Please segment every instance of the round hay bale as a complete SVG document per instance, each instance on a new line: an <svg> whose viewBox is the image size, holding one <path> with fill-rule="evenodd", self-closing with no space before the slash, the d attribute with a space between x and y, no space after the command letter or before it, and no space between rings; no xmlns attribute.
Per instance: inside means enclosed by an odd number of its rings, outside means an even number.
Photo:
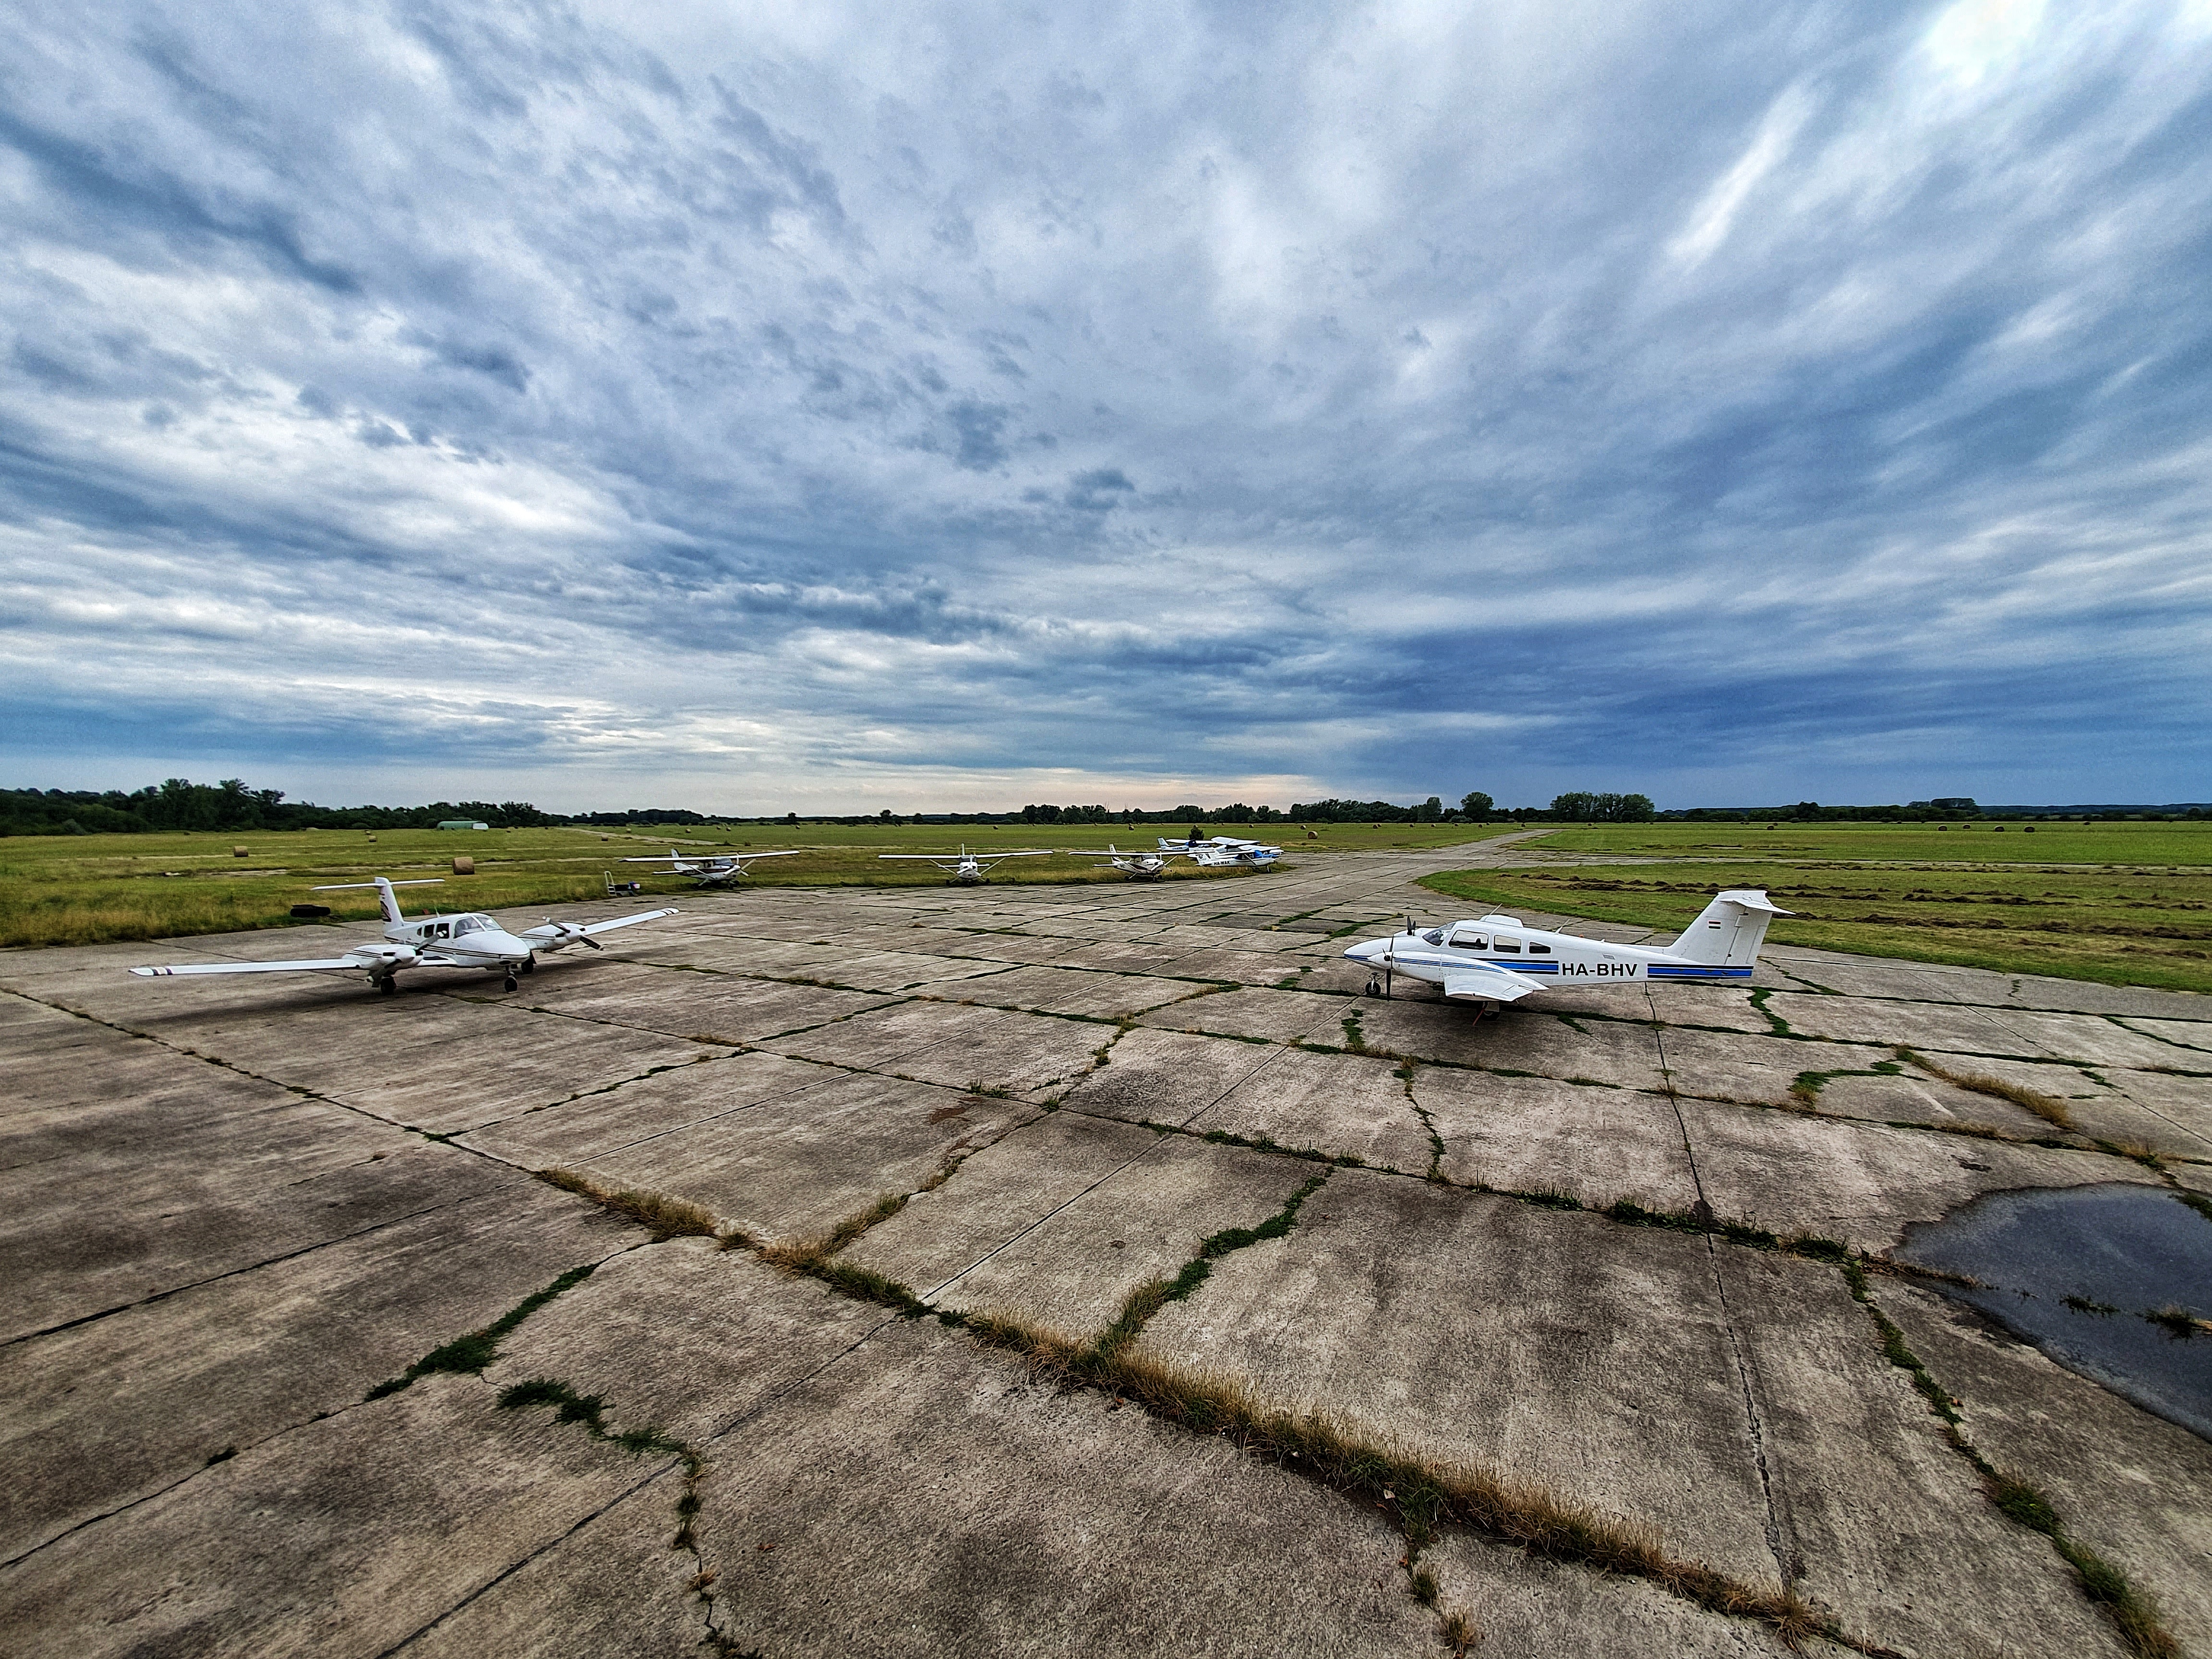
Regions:
<svg viewBox="0 0 2212 1659"><path fill-rule="evenodd" d="M476 872L472 858L466 855L457 855L452 859L452 870L455 875L472 875Z"/></svg>
<svg viewBox="0 0 2212 1659"><path fill-rule="evenodd" d="M250 852L248 847L242 845L234 845L232 854L234 858L243 859L250 857Z"/></svg>

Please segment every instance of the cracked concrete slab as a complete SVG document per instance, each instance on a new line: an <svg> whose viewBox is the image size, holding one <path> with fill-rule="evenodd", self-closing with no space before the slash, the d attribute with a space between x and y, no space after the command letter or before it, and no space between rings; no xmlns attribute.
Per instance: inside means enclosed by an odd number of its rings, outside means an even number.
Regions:
<svg viewBox="0 0 2212 1659"><path fill-rule="evenodd" d="M1172 1279L1212 1232L1264 1223L1315 1173L1297 1162L1062 1112L1000 1142L963 1168L959 1180L920 1199L862 1239L849 1258L910 1285L938 1306L1018 1316L1083 1341L1093 1339L1111 1322L1128 1293L1152 1279ZM1048 1208L1038 1209L1089 1170L1073 1154L1078 1149L1112 1166ZM1018 1185L1024 1198L1009 1204L1009 1189Z"/></svg>
<svg viewBox="0 0 2212 1659"><path fill-rule="evenodd" d="M1117 1027L1101 1022L1054 1018L1008 1009L972 1009L957 1036L884 1063L883 1069L901 1076L963 1089L1004 1091L1033 1099L1044 1099L1087 1073L1097 1062L1098 1052L1115 1041Z"/></svg>
<svg viewBox="0 0 2212 1659"><path fill-rule="evenodd" d="M2203 1497L2212 1487L2212 1446L2062 1366L1965 1305L1893 1279L1879 1279L1871 1292L1932 1376L1961 1402L1964 1435L1996 1466L2030 1480L2051 1498L2070 1533L2153 1595L2185 1653L2212 1653L2212 1517Z"/></svg>
<svg viewBox="0 0 2212 1659"><path fill-rule="evenodd" d="M2003 1054L2021 1052L2024 1035L2007 1023L2008 1014L1973 1006L1778 992L1768 997L1765 1006L1801 1036L1887 1047L1901 1044L1923 1049Z"/></svg>
<svg viewBox="0 0 2212 1659"><path fill-rule="evenodd" d="M848 1073L840 1070L763 1051L713 1056L567 1102L522 1113L456 1138L458 1142L527 1170L547 1169L628 1146Z"/></svg>
<svg viewBox="0 0 2212 1659"><path fill-rule="evenodd" d="M1266 1396L1322 1412L1431 1457L1484 1468L1612 1516L1656 1525L1671 1553L1778 1590L1782 1574L1765 1535L1766 1512L1742 1390L1706 1241L1362 1171L1340 1170L1305 1206L1291 1234L1224 1257L1201 1297L1164 1309L1139 1340L1146 1355L1249 1378ZM1572 1402L1562 1410L1512 1410L1504 1401Z"/></svg>
<svg viewBox="0 0 2212 1659"><path fill-rule="evenodd" d="M712 1048L653 1032L550 1016L506 1002L494 1004L441 995L372 999L271 1018L256 1010L165 1026L161 1035L191 1051L410 1127L447 1134L718 1051Z"/></svg>
<svg viewBox="0 0 2212 1659"><path fill-rule="evenodd" d="M1680 1103L1702 1190L1720 1218L1788 1236L1825 1237L1876 1254L1893 1248L1913 1221L1930 1221L1983 1192L2027 1187L2063 1187L2118 1180L2156 1182L2158 1176L2137 1165L2100 1154L2056 1150L1685 1099Z"/></svg>
<svg viewBox="0 0 2212 1659"><path fill-rule="evenodd" d="M695 1556L670 1547L679 1488L679 1472L671 1468L517 1564L509 1572L464 1600L404 1646L410 1659L480 1659L490 1653L528 1654L534 1659L695 1659L702 1651L708 1615L690 1584L698 1567Z"/></svg>
<svg viewBox="0 0 2212 1659"><path fill-rule="evenodd" d="M1988 1656L2018 1650L2018 1634L2029 1631L2039 1651L2122 1658L2126 1647L2075 1586L2069 1571L2042 1537L2008 1521L1986 1498L1976 1472L1942 1439L1940 1425L1904 1371L1884 1358L1873 1326L1835 1270L1777 1255L1715 1247L1733 1325L1744 1348L1784 1545L1804 1591L1835 1613L1845 1632L1909 1652Z"/></svg>
<svg viewBox="0 0 2212 1659"><path fill-rule="evenodd" d="M1431 1067L1416 1073L1413 1098L1429 1115L1444 1145L1439 1171L1450 1182L1516 1193L1554 1193L1571 1197L1588 1208L1602 1209L1624 1200L1661 1212L1689 1213L1699 1197L1674 1105L1664 1097L1630 1091Z"/></svg>
<svg viewBox="0 0 2212 1659"><path fill-rule="evenodd" d="M189 1134L191 1158L177 1157L179 1139L150 1134L139 1143L21 1167L0 1182L0 1260L6 1261L11 1291L0 1340L55 1328L481 1194L514 1179L512 1172L444 1146L423 1143L322 1103L287 1098L255 1111L198 1124Z"/></svg>
<svg viewBox="0 0 2212 1659"><path fill-rule="evenodd" d="M633 1249L604 1263L592 1277L536 1313L501 1344L501 1357L483 1375L499 1388L536 1377L556 1377L578 1392L604 1397L616 1428L651 1425L696 1445L720 1432L833 1359L895 1316L879 1307L843 1297L813 1279L769 1266L744 1250L724 1249L714 1241L690 1237Z"/></svg>
<svg viewBox="0 0 2212 1659"><path fill-rule="evenodd" d="M1942 1126L1978 1125L1990 1127L2015 1139L2040 1139L2054 1133L2053 1127L2026 1109L2003 1098L1966 1091L1916 1071L1902 1070L1894 1074L1832 1077L1821 1086L1815 1098L1821 1113L1881 1122L1909 1122Z"/></svg>
<svg viewBox="0 0 2212 1659"><path fill-rule="evenodd" d="M1279 1054L1274 1045L1138 1027L1117 1039L1101 1066L1075 1084L1063 1098L1063 1109L1140 1122L1184 1124Z"/></svg>
<svg viewBox="0 0 2212 1659"><path fill-rule="evenodd" d="M886 995L830 990L720 972L687 972L640 963L612 964L554 987L539 983L545 975L533 975L518 999L528 1006L548 1012L649 1029L669 1035L707 1037L723 1044L746 1043L833 1021L883 1005L890 1000Z"/></svg>
<svg viewBox="0 0 2212 1659"><path fill-rule="evenodd" d="M1474 1651L1521 1656L1560 1651L1562 1632L1573 1632L1577 1650L1591 1654L1668 1656L1668 1659L1792 1659L1793 1650L1761 1622L1708 1612L1637 1578L1593 1574L1462 1535L1448 1535L1423 1553L1422 1561L1437 1577L1439 1608L1467 1614L1481 1638ZM1850 1650L1815 1638L1794 1651L1814 1659L1843 1659Z"/></svg>
<svg viewBox="0 0 2212 1659"><path fill-rule="evenodd" d="M1188 1126L1200 1132L1218 1131L1291 1149L1316 1151L1334 1158L1352 1157L1372 1165L1424 1174L1430 1165L1434 1147L1404 1092L1404 1085L1393 1061L1371 1058L1290 1050L1237 1086Z"/></svg>
<svg viewBox="0 0 2212 1659"><path fill-rule="evenodd" d="M1287 1042L1310 1036L1330 1043L1342 1043L1341 1020L1355 1006L1340 999L1316 996L1300 992L1249 988L1188 998L1142 1016L1138 1024L1166 1030L1206 1032Z"/></svg>
<svg viewBox="0 0 2212 1659"><path fill-rule="evenodd" d="M0 1577L0 1625L22 1659L173 1652L374 1656L388 1650L622 1496L654 1468L555 1420L552 1412L497 1412L490 1389L474 1377L433 1376L385 1400L345 1411L242 1452L109 1521L62 1539Z"/></svg>
<svg viewBox="0 0 2212 1659"><path fill-rule="evenodd" d="M1431 1646L1432 1621L1393 1582L1403 1540L1376 1515L1211 1440L1183 1434L1093 1395L1058 1394L952 1332L899 1323L713 1444L698 1531L732 1642L781 1656L878 1656L1149 1655L1190 1650L1195 1638L1211 1656L1401 1658Z"/></svg>
<svg viewBox="0 0 2212 1659"><path fill-rule="evenodd" d="M850 1073L575 1165L616 1185L651 1189L694 1202L751 1236L785 1240L821 1232L888 1194L910 1193L922 1185L950 1156L988 1144L1036 1109L917 1083Z"/></svg>
<svg viewBox="0 0 2212 1659"><path fill-rule="evenodd" d="M486 1325L568 1270L632 1247L639 1236L580 1200L523 1179L457 1205L397 1221L272 1263L258 1273L210 1279L63 1331L0 1347L0 1389L14 1403L0 1426L0 1456L10 1471L10 1498L0 1523L0 1559L10 1559L69 1529L185 1480L226 1450L243 1450L316 1418L359 1403L368 1391L451 1338ZM85 1400L101 1402L96 1419L80 1409Z"/></svg>
<svg viewBox="0 0 2212 1659"><path fill-rule="evenodd" d="M360 1415L363 1379L514 1305L575 1214L619 1243L645 1235L495 1163L599 1162L603 1178L689 1199L764 1236L803 1237L954 1172L848 1247L848 1259L964 1300L970 1292L1087 1334L1141 1278L1175 1272L1210 1229L1256 1220L1322 1164L1199 1139L1205 1130L1426 1173L1437 1129L1441 1179L1680 1213L1698 1202L1779 1233L1840 1233L1872 1247L1989 1188L2157 1177L2136 1163L1879 1123L1978 1116L2014 1135L2054 1136L2016 1108L1911 1073L1831 1079L1818 1116L1666 1097L1658 1065L1670 1048L1679 1087L1779 1089L1907 1039L1940 1060L2061 1093L2094 1133L2179 1148L2212 1132L2212 1077L2190 1077L2206 1000L1802 951L1776 952L1752 983L1837 1042L1779 1042L1742 985L1547 992L1497 1020L1417 992L1375 1000L1338 940L1245 924L1315 911L1345 921L1434 906L1404 883L1437 855L1339 854L1234 894L1215 884L702 895L619 958L550 963L512 999L458 975L382 1000L349 981L130 981L126 963L296 955L296 931L1 957L0 1057L0 1189L27 1218L0 1234L0 1265L20 1286L162 1298L0 1351L0 1365L35 1365L15 1392L52 1525L125 1504L62 1543L97 1579L136 1572L154 1587L103 1638L152 1648L330 1648L316 1608L398 1571L410 1651L675 1652L708 1633L693 1556L668 1548L681 1480L538 1413L563 1447L617 1460L632 1483L578 1510L558 1468L480 1468L474 1430L382 1438L415 1472L355 1460L352 1534L264 1500L197 1518L251 1556L217 1565L162 1508L279 1445L308 1448ZM952 1650L1279 1649L1285 1627L1317 1652L1369 1641L1337 1592L1355 1576L1300 1554L1309 1508L1340 1500L1094 1394L1028 1389L1016 1358L701 1240L622 1255L524 1323L486 1380L426 1378L396 1401L474 1397L498 1434L497 1384L546 1375L599 1396L614 1427L659 1420L708 1437L738 1583L758 1626L720 1626L742 1650ZM1802 1565L1803 1583L1904 1648L1965 1652L2044 1620L2048 1548L2028 1533L2027 1626L1997 1606L1986 1501L1919 1466L1925 1427L1863 1330L1851 1349L1832 1269L1687 1233L1340 1168L1287 1238L1231 1251L1152 1334L1206 1329L1310 1367L1382 1436L1498 1440L1632 1524L1700 1525ZM1763 1651L1759 1627L1700 1613L1656 1589L1453 1539L1431 1556L1500 1643L1557 1650ZM35 996L221 1054L220 1030L285 1077L372 1049L398 1060L337 1080L398 1088L428 1128L463 1127L483 1103L438 1087L493 1032L492 1084L568 1028L713 1057L663 1070L586 1043L488 1113L510 1121L447 1146L32 1000ZM1121 1014L1197 975L1236 984L1254 1009L1319 1009L1303 1036L1344 1053L1053 1016ZM1364 1182L1416 1195L1363 1236L1366 1266L1274 1282L1325 1200ZM1401 1534L1380 1529L1365 1589L1380 1649L1437 1651L1437 1616L1407 1594ZM1691 1466L1717 1443L1652 1390L1693 1391L1731 1374L1750 1458L1711 1488ZM2097 1534L2117 1559L2177 1522L2129 1485L2093 1490L2086 1448L2077 1501L2124 1521ZM419 1587L398 1534L412 1526L495 1568ZM46 1644L103 1589L41 1580L29 1621ZM802 984L860 960L925 978L919 996ZM416 1474L472 1488L439 1501L520 1504L489 1525L418 1502ZM1058 1113L887 1074L1066 1094ZM2055 1646L2102 1627L2061 1571ZM926 1552L885 1565L873 1540L885 1504ZM1351 1014L1366 1046L1415 1055L1413 1105L1395 1061L1348 1050ZM2063 1065L2107 1036L2136 1065ZM1730 1498L1765 1459L1765 1518ZM2169 1158L2172 1181L2212 1191L2212 1165ZM303 1455L282 1491L313 1498L321 1466ZM164 1637L161 1595L208 1615ZM327 1196L363 1224L333 1237L315 1207ZM1699 1251L1724 1316L1691 1294ZM2008 1060L1963 1053L2002 1027ZM1146 1117L1193 1131L1155 1141Z"/></svg>

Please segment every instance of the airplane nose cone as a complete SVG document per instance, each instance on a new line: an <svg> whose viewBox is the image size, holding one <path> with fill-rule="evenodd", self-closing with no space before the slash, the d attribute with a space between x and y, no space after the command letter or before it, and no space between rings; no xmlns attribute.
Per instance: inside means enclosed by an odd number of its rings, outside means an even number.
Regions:
<svg viewBox="0 0 2212 1659"><path fill-rule="evenodd" d="M1364 942L1347 948L1343 953L1346 958L1364 962L1370 960L1376 947L1373 942Z"/></svg>

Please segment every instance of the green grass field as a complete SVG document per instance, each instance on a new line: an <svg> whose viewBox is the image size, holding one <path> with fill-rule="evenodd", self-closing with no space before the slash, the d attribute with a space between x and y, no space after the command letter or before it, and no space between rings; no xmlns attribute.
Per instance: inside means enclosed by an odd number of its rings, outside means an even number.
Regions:
<svg viewBox="0 0 2212 1659"><path fill-rule="evenodd" d="M2212 993L2212 867L2180 860L2156 873L2137 873L2143 866L2062 872L2017 866L1989 869L1898 868L1838 863L1832 857L1802 863L1697 861L1686 856L1662 866L1617 865L1458 872L1430 878L1423 884L1473 905L1546 911L1674 931L1686 926L1716 891L1730 887L1762 887L1796 916L1773 925L1774 941L1850 952L2127 984ZM2094 850L2109 851L2127 835L2119 828ZM1652 827L1623 826L1621 840Z"/></svg>
<svg viewBox="0 0 2212 1659"><path fill-rule="evenodd" d="M2212 823L2177 821L1949 826L1838 823L1729 825L1714 823L1635 823L1571 828L1523 843L1528 850L1601 853L1642 857L1709 860L1742 857L1820 860L2184 866L2212 864Z"/></svg>
<svg viewBox="0 0 2212 1659"><path fill-rule="evenodd" d="M878 853L1021 848L1146 848L1174 826L690 826L656 833L574 827L476 831L401 830L89 836L0 838L0 947L79 944L295 926L289 909L300 902L327 903L341 921L375 915L374 892L311 893L323 883L443 876L445 886L403 894L409 912L524 906L601 897L606 875L643 881L649 896L690 893L690 883L619 859L653 852L802 848L802 856L759 864L747 886L930 886L942 884L944 874L927 866L880 863ZM1317 840L1282 826L1252 826L1255 838L1277 841L1288 853L1453 844L1484 833L1465 825L1317 826ZM1122 880L1121 874L1088 860L1065 857L1002 864L990 879L1010 885ZM1264 873L1175 868L1168 880L1266 878ZM476 874L451 873L455 854L473 858ZM1237 833L1237 826L1206 826L1206 833Z"/></svg>

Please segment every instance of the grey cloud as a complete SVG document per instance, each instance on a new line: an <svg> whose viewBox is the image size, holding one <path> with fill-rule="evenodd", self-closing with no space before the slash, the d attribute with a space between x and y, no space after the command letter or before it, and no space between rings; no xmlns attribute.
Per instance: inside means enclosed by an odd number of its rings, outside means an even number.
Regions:
<svg viewBox="0 0 2212 1659"><path fill-rule="evenodd" d="M558 775L576 732L622 720L672 734L741 709L775 729L775 768L1044 765L1179 775L1267 768L1362 793L1432 793L1453 768L1538 790L1563 767L1658 793L1755 774L1783 793L1826 766L1876 793L1929 793L1944 764L2181 793L2207 743L2168 713L2203 700L2208 377L2212 55L2142 5L2089 26L2054 13L2022 56L1966 32L1956 74L1929 40L1946 9L1603 8L1567 32L1523 16L1126 7L1070 20L921 7L889 31L859 13L820 12L833 48L752 21L416 4L337 30L295 11L161 14L128 1L69 30L30 28L0 105L35 185L11 205L7 352L21 390L0 431L0 527L32 592L84 568L137 609L126 643L163 668L160 720L64 678L92 635L35 605L10 634L16 696L123 754L154 740L289 754L359 735L336 687L374 681L392 651L443 666L433 709L380 705L383 756L457 748ZM270 608L206 636L161 619L172 560ZM292 707L231 717L240 665L306 689ZM404 638L349 631L364 574ZM515 641L495 674L465 669L476 638Z"/></svg>

